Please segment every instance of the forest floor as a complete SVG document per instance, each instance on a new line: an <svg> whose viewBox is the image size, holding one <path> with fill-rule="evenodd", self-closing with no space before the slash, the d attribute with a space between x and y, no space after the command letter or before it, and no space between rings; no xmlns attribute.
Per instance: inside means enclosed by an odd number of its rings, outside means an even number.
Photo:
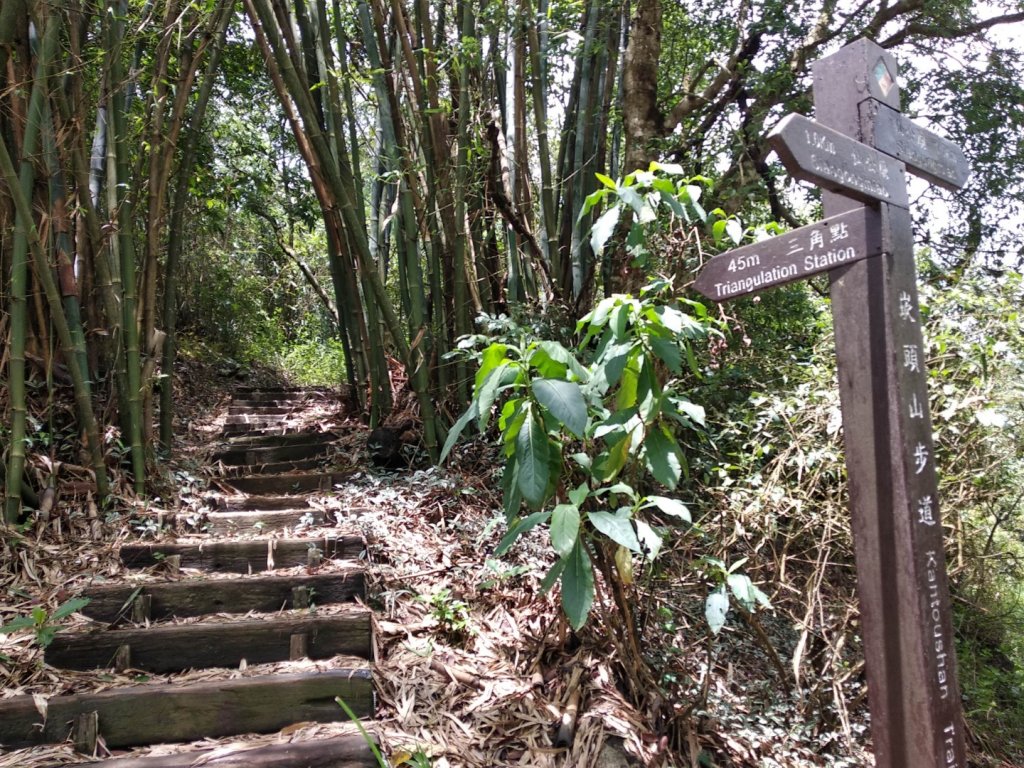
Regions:
<svg viewBox="0 0 1024 768"><path fill-rule="evenodd" d="M500 458L481 442L456 451L451 468L434 468L414 459L410 468L388 471L373 468L366 444L368 429L356 418L343 418L331 426L342 435L334 453L334 468L347 476L316 501L326 509L349 509L348 524L358 526L367 540L368 604L375 612L378 708L375 728L391 766L624 768L630 766L782 768L871 766L867 713L860 667L854 661L840 685L807 685L803 690L780 682L776 664L791 657L796 635L783 617L766 616L763 625L772 651L740 620L731 620L718 638L710 638L703 619L704 582L686 574L673 574L679 599L652 630L651 658L680 700L667 702L668 711L686 712L685 727L666 730L662 708L643 712L623 692L621 670L604 623L615 619L601 609L579 634L568 629L555 593L541 594L540 582L553 561L545 533L535 529L501 560L490 556L506 530L499 490ZM165 492L125 512L101 516L88 498L78 496L23 531L18 561L3 564L0 588L10 597L0 609L3 624L37 601L56 609L85 582L117 573L116 549L124 540L168 536L201 511L215 473L203 460L235 383L211 365L190 361L179 401L181 448L169 472ZM0 679L5 697L21 692L44 697L81 689L82 678L45 666L31 634L0 635ZM18 754L16 763L0 754L0 768L68 764L74 757L68 745ZM245 384L271 382L253 374Z"/></svg>

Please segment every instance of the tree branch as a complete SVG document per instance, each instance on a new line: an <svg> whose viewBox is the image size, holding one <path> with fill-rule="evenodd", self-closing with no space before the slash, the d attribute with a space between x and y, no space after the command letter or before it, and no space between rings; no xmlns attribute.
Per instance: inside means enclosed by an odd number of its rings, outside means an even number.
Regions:
<svg viewBox="0 0 1024 768"><path fill-rule="evenodd" d="M1024 21L1024 12L1020 12L988 18L956 29L946 29L931 25L916 22L912 22L903 29L878 44L885 48L890 48L905 42L911 37L917 37L947 39L958 39L975 35L997 26Z"/></svg>

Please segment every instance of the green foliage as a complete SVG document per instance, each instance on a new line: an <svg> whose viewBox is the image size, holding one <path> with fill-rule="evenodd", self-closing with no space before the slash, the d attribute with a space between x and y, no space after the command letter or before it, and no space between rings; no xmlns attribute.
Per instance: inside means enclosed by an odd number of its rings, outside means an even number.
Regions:
<svg viewBox="0 0 1024 768"><path fill-rule="evenodd" d="M625 247L634 268L647 268L651 266L651 236L653 230L671 225L678 220L684 225L709 224L716 244L726 235L737 245L742 239L744 232L738 220L717 208L710 216L701 203L702 185L710 185L710 179L702 176L686 177L681 165L652 162L647 171L636 171L618 182L602 174L596 174L603 186L587 197L580 214L581 220L600 204L607 206L591 228L590 243L593 252L600 256L619 227L623 214L627 215L630 221Z"/></svg>
<svg viewBox="0 0 1024 768"><path fill-rule="evenodd" d="M445 634L455 638L463 638L474 633L470 620L468 604L461 600L454 598L450 589L443 588L438 590L428 597L425 596L418 598L429 605L432 615L438 623Z"/></svg>
<svg viewBox="0 0 1024 768"><path fill-rule="evenodd" d="M747 562L747 558L743 558L728 566L720 559L705 556L704 561L709 579L716 585L715 589L710 593L705 603L705 618L712 633L717 635L725 625L730 602L729 593L747 613L751 613L759 606L771 610L771 604L766 594L753 583L748 575L737 572Z"/></svg>
<svg viewBox="0 0 1024 768"><path fill-rule="evenodd" d="M277 366L294 384L308 386L337 386L346 380L344 353L341 342L335 338L318 339L306 338L285 346L277 356L275 361Z"/></svg>
<svg viewBox="0 0 1024 768"><path fill-rule="evenodd" d="M34 641L41 648L48 647L56 634L61 628L58 623L91 602L86 598L73 598L63 603L51 613L42 606L35 606L29 615L18 617L4 625L0 626L0 634L9 634L23 630L31 630L34 634Z"/></svg>
<svg viewBox="0 0 1024 768"><path fill-rule="evenodd" d="M655 492L660 489L676 490L689 468L682 441L700 438L705 426L704 408L690 399L687 387L702 377L694 346L721 331L702 304L673 296L671 285L659 279L644 289L638 298L620 294L603 300L576 327L581 340L575 349L526 335L494 341L486 336L467 337L460 343L465 350L481 345L472 404L450 432L441 457L447 456L463 430L471 423L485 431L495 415L506 462L503 479L504 503L509 529L495 553L504 554L525 532L546 523L557 561L543 583L549 588L560 579L564 611L575 629L584 625L594 601L594 562L606 548L615 552L620 578L630 584L633 554L649 562L657 556L668 524L690 523L689 509L680 500ZM522 516L522 506L535 511Z"/></svg>

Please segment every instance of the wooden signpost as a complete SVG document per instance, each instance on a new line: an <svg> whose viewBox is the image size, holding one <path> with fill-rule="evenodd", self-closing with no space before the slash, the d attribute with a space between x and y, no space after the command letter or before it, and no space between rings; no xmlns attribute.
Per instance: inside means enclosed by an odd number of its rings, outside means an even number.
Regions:
<svg viewBox="0 0 1024 768"><path fill-rule="evenodd" d="M854 542L876 768L966 768L963 721L955 669L954 642L944 555L913 250L913 237L904 169L950 189L964 185L969 171L963 155L954 144L916 125L901 114L896 59L872 41L858 40L813 65L816 121L795 114L784 119L768 139L792 175L823 186L824 220L781 236L717 256L708 263L694 286L711 299L724 300L828 270L833 314Z"/></svg>

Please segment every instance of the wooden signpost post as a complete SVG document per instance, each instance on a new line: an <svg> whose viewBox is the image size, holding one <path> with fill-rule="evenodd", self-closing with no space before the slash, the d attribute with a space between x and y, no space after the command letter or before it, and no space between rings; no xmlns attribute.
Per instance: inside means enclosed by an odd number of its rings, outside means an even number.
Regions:
<svg viewBox="0 0 1024 768"><path fill-rule="evenodd" d="M725 300L825 271L829 274L865 655L876 768L966 768L962 714L955 669L953 633L940 518L910 217L904 169L951 189L964 185L969 171L963 155L954 144L912 123L901 114L896 59L875 43L861 39L818 62L813 67L816 121L791 114L768 138L792 175L823 187L824 220L775 238L718 255L707 264L694 286L710 299Z"/></svg>

